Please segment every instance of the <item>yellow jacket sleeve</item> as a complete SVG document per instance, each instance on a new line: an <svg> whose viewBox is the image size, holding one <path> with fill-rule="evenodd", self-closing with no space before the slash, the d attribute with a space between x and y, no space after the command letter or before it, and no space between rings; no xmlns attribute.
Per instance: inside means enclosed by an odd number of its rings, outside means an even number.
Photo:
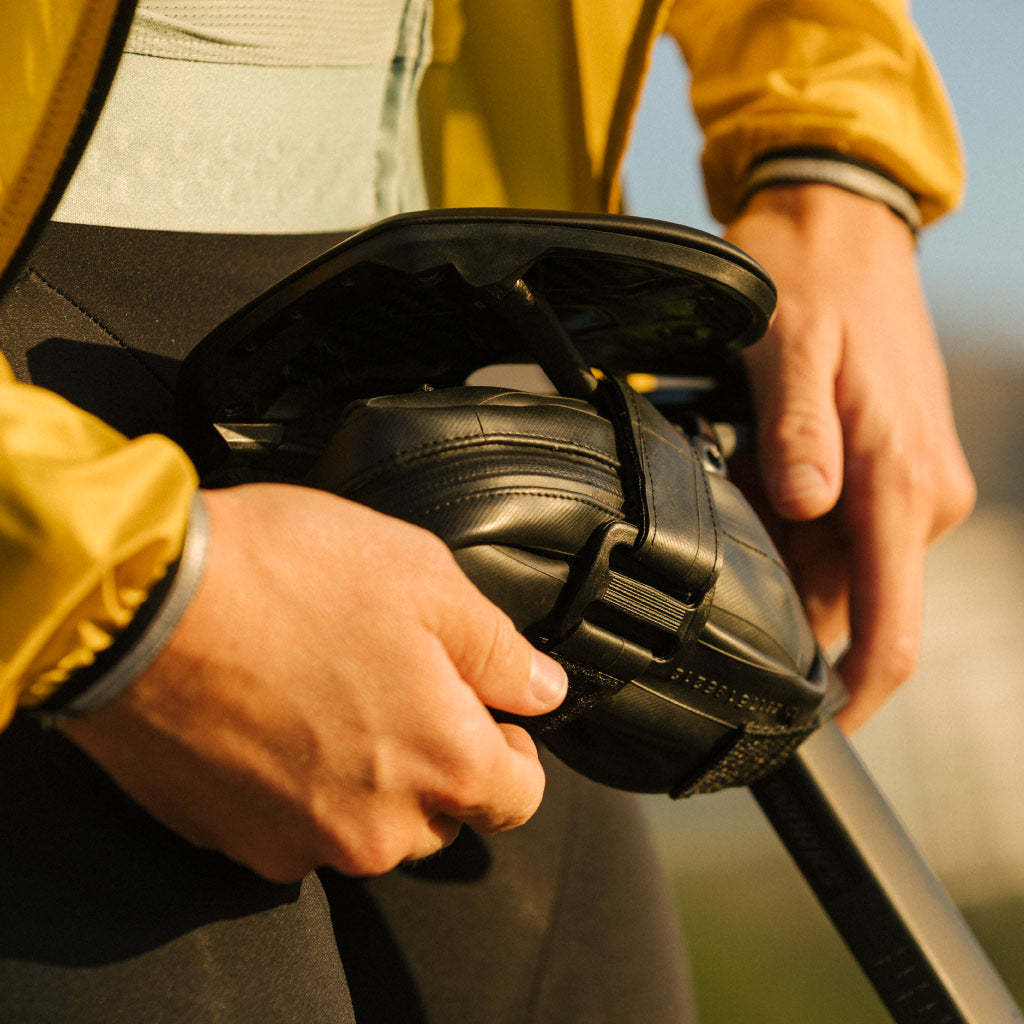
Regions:
<svg viewBox="0 0 1024 1024"><path fill-rule="evenodd" d="M745 173L757 157L774 150L798 147L823 147L873 164L893 177L916 197L925 224L959 202L963 176L957 130L941 81L910 17L905 0L856 0L676 0L667 27L680 44L691 73L692 102L705 136L703 167L712 213L726 223L737 213Z"/></svg>
<svg viewBox="0 0 1024 1024"><path fill-rule="evenodd" d="M4 0L0 5L0 278L40 214L71 140L82 119L83 106L113 39L112 29L120 12L126 27L133 0Z"/></svg>
<svg viewBox="0 0 1024 1024"><path fill-rule="evenodd" d="M89 665L129 621L150 590L180 553L197 478L184 453L167 438L153 435L130 440L48 390L15 382L5 361L0 359L0 664L0 728L5 727L19 704L30 705L44 700L74 670Z"/></svg>

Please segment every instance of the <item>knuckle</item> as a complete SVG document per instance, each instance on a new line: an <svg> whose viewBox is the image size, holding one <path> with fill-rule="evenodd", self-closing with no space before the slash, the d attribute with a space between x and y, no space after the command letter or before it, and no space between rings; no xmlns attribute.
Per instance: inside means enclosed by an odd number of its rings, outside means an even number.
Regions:
<svg viewBox="0 0 1024 1024"><path fill-rule="evenodd" d="M504 831L518 828L527 823L539 809L543 791L540 787L537 792L521 800L518 806L512 809L494 825L493 832Z"/></svg>
<svg viewBox="0 0 1024 1024"><path fill-rule="evenodd" d="M943 502L936 517L936 527L939 532L943 532L967 518L973 510L977 501L977 485L972 473L965 467L954 474L943 491Z"/></svg>
<svg viewBox="0 0 1024 1024"><path fill-rule="evenodd" d="M337 832L325 840L324 846L326 851L324 862L335 868L342 873L354 877L371 877L384 874L393 869L404 858L404 850L400 849L396 834L379 828L367 827L361 830L358 840L347 834Z"/></svg>
<svg viewBox="0 0 1024 1024"><path fill-rule="evenodd" d="M887 676L892 680L894 688L911 677L917 668L920 655L920 645L918 633L907 631L894 637L886 652L885 663Z"/></svg>
<svg viewBox="0 0 1024 1024"><path fill-rule="evenodd" d="M427 575L453 575L458 568L450 549L440 537L426 529L415 527L416 549L416 558L420 571Z"/></svg>
<svg viewBox="0 0 1024 1024"><path fill-rule="evenodd" d="M461 752L459 756L443 766L440 799L448 811L456 816L463 816L469 811L485 802L489 779L492 775L490 759L478 752L476 744L471 741Z"/></svg>
<svg viewBox="0 0 1024 1024"><path fill-rule="evenodd" d="M479 832L492 833L514 829L526 823L537 811L542 801L545 785L543 771L503 774L499 785L497 772L492 769L484 770L457 782L447 793L444 810L451 817L466 822Z"/></svg>
<svg viewBox="0 0 1024 1024"><path fill-rule="evenodd" d="M340 872L351 877L362 878L376 877L386 874L399 864L402 858L396 857L388 857L375 850L359 850L334 862Z"/></svg>
<svg viewBox="0 0 1024 1024"><path fill-rule="evenodd" d="M445 816L436 816L429 824L436 838L436 844L438 848L443 849L452 845L458 837L463 827L463 823Z"/></svg>
<svg viewBox="0 0 1024 1024"><path fill-rule="evenodd" d="M930 541L967 518L973 509L977 499L977 488L972 474L963 458L949 455L946 449L936 450L910 444L899 444L899 438L893 437L889 444L892 460L885 482L890 494L895 496L910 515L916 515L922 522Z"/></svg>
<svg viewBox="0 0 1024 1024"><path fill-rule="evenodd" d="M801 451L818 450L832 443L834 434L833 425L827 417L815 406L808 402L793 403L781 412L768 426L765 441L774 450Z"/></svg>
<svg viewBox="0 0 1024 1024"><path fill-rule="evenodd" d="M538 787L534 791L520 793L513 797L507 796L500 804L474 808L464 814L464 819L472 825L478 832L489 834L512 830L520 827L528 822L540 807L544 787Z"/></svg>
<svg viewBox="0 0 1024 1024"><path fill-rule="evenodd" d="M480 660L481 678L499 673L507 675L509 665L514 663L517 646L520 642L518 635L506 614L495 607L489 626L489 633L481 645Z"/></svg>
<svg viewBox="0 0 1024 1024"><path fill-rule="evenodd" d="M385 833L368 817L363 819L355 829L351 827L351 819L339 811L333 801L321 800L309 810L309 845L318 864L326 864L347 875L366 876L382 873L390 869Z"/></svg>
<svg viewBox="0 0 1024 1024"><path fill-rule="evenodd" d="M462 730L463 743L453 749L451 755L436 764L437 773L430 802L439 810L453 818L464 821L475 821L481 817L487 818L497 811L501 815L514 801L511 795L517 788L516 774L510 770L503 758L504 742L492 723L488 723L486 736L481 736L478 730Z"/></svg>

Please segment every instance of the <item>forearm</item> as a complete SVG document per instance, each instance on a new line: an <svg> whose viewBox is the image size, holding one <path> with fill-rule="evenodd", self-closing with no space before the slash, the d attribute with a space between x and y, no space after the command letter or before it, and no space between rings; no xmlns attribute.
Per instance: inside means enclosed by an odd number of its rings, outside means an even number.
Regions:
<svg viewBox="0 0 1024 1024"><path fill-rule="evenodd" d="M703 165L712 213L725 224L734 219L744 199L749 168L765 154L804 146L867 162L898 182L915 197L925 225L954 206L959 199L964 181L956 125L938 75L902 0L868 0L854 5L837 0L744 0L726 5L709 0L686 0L675 5L668 26L681 45L692 76L692 102L706 138Z"/></svg>

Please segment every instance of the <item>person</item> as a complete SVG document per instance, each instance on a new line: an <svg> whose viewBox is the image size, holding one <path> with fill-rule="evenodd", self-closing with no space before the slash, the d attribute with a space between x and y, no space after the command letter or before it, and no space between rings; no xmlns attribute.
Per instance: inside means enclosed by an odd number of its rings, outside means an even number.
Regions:
<svg viewBox="0 0 1024 1024"><path fill-rule="evenodd" d="M678 936L634 803L587 783L537 752L524 731L494 722L487 707L530 715L559 704L565 677L473 589L435 538L328 494L273 483L201 491L187 457L167 437L175 370L191 346L232 310L358 226L405 208L471 205L621 210L619 170L652 41L667 30L679 40L692 73L710 203L731 240L763 262L780 288L772 329L749 353L764 493L814 626L828 645L850 638L840 666L853 695L842 720L853 729L911 672L918 644L923 554L929 542L969 512L974 490L953 426L942 364L915 270L914 230L955 206L962 179L952 114L902 1L715 4L709 0L493 4L470 0L323 3L69 2L8 5L3 9L0 336L11 367L0 383L1 696L4 832L0 983L9 1020L659 1020L690 1015Z"/></svg>

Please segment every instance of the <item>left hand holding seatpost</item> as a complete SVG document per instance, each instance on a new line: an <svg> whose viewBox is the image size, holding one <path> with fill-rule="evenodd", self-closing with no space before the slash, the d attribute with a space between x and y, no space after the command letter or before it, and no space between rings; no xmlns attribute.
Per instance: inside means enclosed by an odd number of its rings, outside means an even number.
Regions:
<svg viewBox="0 0 1024 1024"><path fill-rule="evenodd" d="M771 511L768 518L820 640L826 649L847 638L850 642L839 666L852 697L839 719L848 732L860 726L914 670L920 648L925 550L933 540L969 514L976 491L954 427L944 364L918 278L914 240L906 224L884 205L826 184L773 187L755 194L726 231L726 238L755 257L772 275L779 292L777 311L767 335L747 352L747 365L755 406L760 482Z"/></svg>

